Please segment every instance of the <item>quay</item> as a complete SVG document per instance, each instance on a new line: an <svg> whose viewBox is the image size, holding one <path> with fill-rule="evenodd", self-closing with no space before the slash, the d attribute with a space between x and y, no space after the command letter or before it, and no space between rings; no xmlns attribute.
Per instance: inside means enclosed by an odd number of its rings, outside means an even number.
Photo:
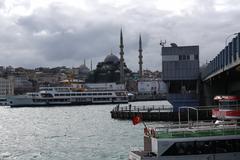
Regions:
<svg viewBox="0 0 240 160"><path fill-rule="evenodd" d="M190 120L194 121L197 120L196 118L197 116L199 121L200 120L212 120L212 113L211 109L214 107L212 106L195 107L196 109L197 110L192 110L182 109L178 112L174 112L172 107L165 105L154 105L132 106L131 104L127 106L120 106L118 105L115 107L113 109L110 113L111 113L111 117L114 119L126 120L130 120L132 117L137 115L141 117L142 120L147 121L179 121L178 117L180 112L181 118L181 121L185 121Z"/></svg>

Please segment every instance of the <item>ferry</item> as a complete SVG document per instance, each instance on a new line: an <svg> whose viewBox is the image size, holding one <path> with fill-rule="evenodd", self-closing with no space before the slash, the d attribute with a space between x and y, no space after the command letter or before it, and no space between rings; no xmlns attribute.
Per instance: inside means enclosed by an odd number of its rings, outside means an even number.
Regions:
<svg viewBox="0 0 240 160"><path fill-rule="evenodd" d="M220 123L210 122L191 122L189 121L185 123L181 122L174 124L172 123L159 126L151 127L144 127L144 149L135 149L129 152L129 160L195 160L235 160L240 159L240 126L238 122L233 120L231 121L224 121Z"/></svg>
<svg viewBox="0 0 240 160"><path fill-rule="evenodd" d="M126 90L93 90L79 91L74 88L68 87L40 87L38 92L33 92L24 94L26 95L21 95L11 96L7 97L7 102L9 106L14 107L23 107L32 106L30 107L39 106L62 105L72 105L93 104L98 104L119 103L128 103L128 95Z"/></svg>
<svg viewBox="0 0 240 160"><path fill-rule="evenodd" d="M212 110L212 117L215 118L223 120L232 119L240 119L240 96L215 96L214 99L218 104L218 107L213 109Z"/></svg>
<svg viewBox="0 0 240 160"><path fill-rule="evenodd" d="M0 97L0 106L4 106L8 105L7 99L4 97Z"/></svg>

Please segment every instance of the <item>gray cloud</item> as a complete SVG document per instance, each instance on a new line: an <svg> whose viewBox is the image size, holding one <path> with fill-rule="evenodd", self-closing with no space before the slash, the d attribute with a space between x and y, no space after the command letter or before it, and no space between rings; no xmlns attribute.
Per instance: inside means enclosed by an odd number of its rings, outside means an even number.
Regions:
<svg viewBox="0 0 240 160"><path fill-rule="evenodd" d="M96 1L87 1L87 5L91 8L89 11L60 3L53 3L47 7L35 9L32 14L25 16L21 16L7 17L0 13L0 21L2 26L0 29L0 53L1 57L0 62L3 65L8 65L28 67L49 66L77 66L83 63L83 59L93 59L94 63L101 61L109 54L112 48L114 54L119 54L119 33L121 26L123 29L125 50L125 59L128 66L133 70L137 70L138 66L138 37L141 32L143 43L144 68L156 70L161 69L161 59L159 42L166 39L168 43L174 42L180 45L200 45L200 53L201 63L213 58L224 46L225 39L230 33L239 32L240 24L237 23L240 12L234 5L228 4L227 9L220 11L216 10L216 1L209 0L205 1L196 0L194 4L186 10L181 10L181 14L174 14L169 11L160 10L155 7L155 1L144 2L140 1L123 6L114 6ZM23 4L26 8L30 7L29 3L23 2L15 5ZM240 2L235 1L235 6L239 6ZM0 8L5 6L1 0Z"/></svg>

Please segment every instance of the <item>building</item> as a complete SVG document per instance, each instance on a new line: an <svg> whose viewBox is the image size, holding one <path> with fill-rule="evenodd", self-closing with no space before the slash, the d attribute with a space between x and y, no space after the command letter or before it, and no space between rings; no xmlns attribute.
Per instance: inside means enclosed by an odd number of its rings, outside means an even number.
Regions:
<svg viewBox="0 0 240 160"><path fill-rule="evenodd" d="M178 46L175 44L171 44L171 47L162 47L162 77L164 81L168 84L170 94L171 93L175 93L192 92L197 91L198 82L199 76L199 46Z"/></svg>
<svg viewBox="0 0 240 160"><path fill-rule="evenodd" d="M0 77L0 97L2 97L10 95L14 95L14 85L12 80L11 79L7 79L3 78Z"/></svg>
<svg viewBox="0 0 240 160"><path fill-rule="evenodd" d="M104 83L115 82L120 83L120 79L121 73L120 75L121 66L121 62L119 58L115 55L112 53L110 53L110 54L106 56L103 62L99 62L97 65L96 69L91 72L86 80L87 83ZM123 66L124 74L124 79L127 80L129 75L131 74L131 70L127 68L126 64L124 62Z"/></svg>
<svg viewBox="0 0 240 160"><path fill-rule="evenodd" d="M65 79L67 79L67 76L63 73L50 73L36 72L35 80L36 80L39 86L55 86L60 84L60 80L61 81Z"/></svg>
<svg viewBox="0 0 240 160"><path fill-rule="evenodd" d="M167 89L166 82L165 84L162 80L158 79L143 79L138 81L138 94L148 94L152 95L163 94L167 94Z"/></svg>
<svg viewBox="0 0 240 160"><path fill-rule="evenodd" d="M32 82L28 80L28 77L23 75L19 75L17 76L12 76L12 77L14 84L14 93L17 94L22 94L33 91L33 86Z"/></svg>
<svg viewBox="0 0 240 160"><path fill-rule="evenodd" d="M92 90L92 89L97 90L125 90L125 88L124 84L108 83L86 83L85 86L86 88Z"/></svg>

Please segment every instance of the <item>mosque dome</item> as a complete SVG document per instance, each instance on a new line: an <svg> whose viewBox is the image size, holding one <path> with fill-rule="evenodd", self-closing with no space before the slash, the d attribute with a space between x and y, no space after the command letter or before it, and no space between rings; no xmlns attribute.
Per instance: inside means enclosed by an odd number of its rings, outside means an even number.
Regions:
<svg viewBox="0 0 240 160"><path fill-rule="evenodd" d="M79 73L86 74L90 72L90 69L84 64L83 64L79 66Z"/></svg>
<svg viewBox="0 0 240 160"><path fill-rule="evenodd" d="M111 54L107 56L104 60L105 63L114 63L115 64L119 62L120 61L118 57L111 53Z"/></svg>

